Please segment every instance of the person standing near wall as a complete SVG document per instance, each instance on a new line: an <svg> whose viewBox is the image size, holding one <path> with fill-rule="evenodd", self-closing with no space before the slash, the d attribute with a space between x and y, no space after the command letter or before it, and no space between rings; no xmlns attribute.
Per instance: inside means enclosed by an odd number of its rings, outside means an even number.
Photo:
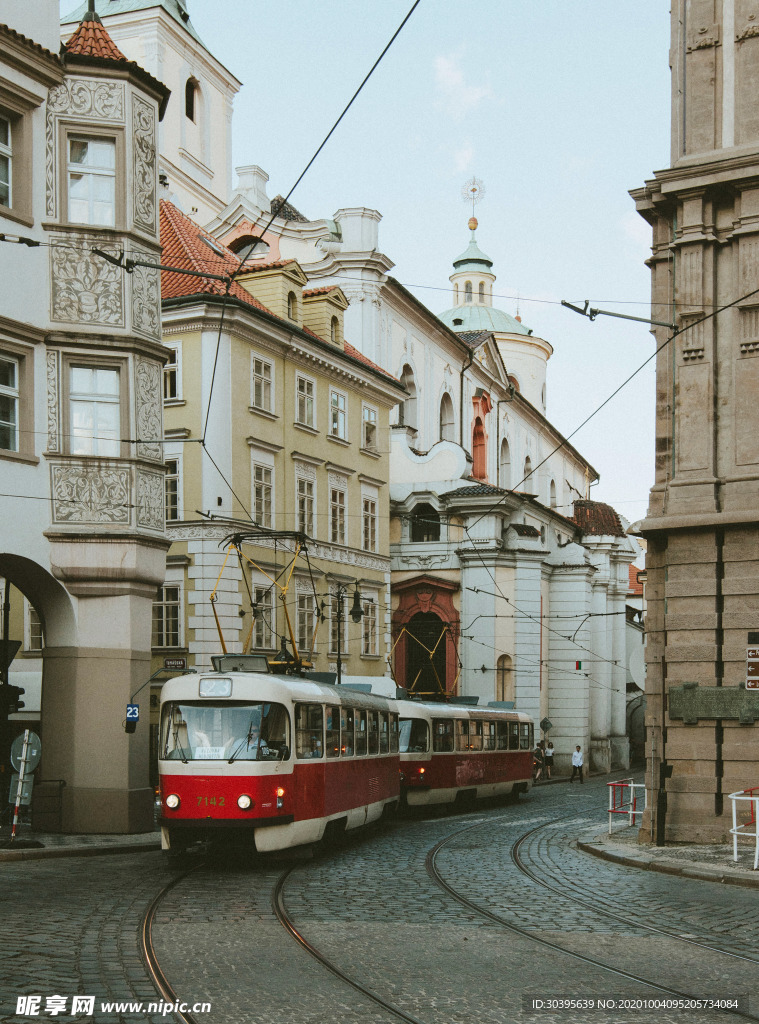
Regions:
<svg viewBox="0 0 759 1024"><path fill-rule="evenodd" d="M572 755L572 774L570 778L570 783L574 782L575 775L579 775L579 779L581 784L584 782L583 775L583 756L581 746L577 745L575 750Z"/></svg>

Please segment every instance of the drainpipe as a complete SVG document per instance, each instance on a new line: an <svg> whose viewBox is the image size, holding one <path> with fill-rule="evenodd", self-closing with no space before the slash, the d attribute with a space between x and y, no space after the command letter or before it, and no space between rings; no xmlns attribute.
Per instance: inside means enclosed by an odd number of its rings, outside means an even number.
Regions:
<svg viewBox="0 0 759 1024"><path fill-rule="evenodd" d="M468 349L468 359L461 368L460 375L460 445L463 449L463 419L464 397L464 373L473 364L474 349Z"/></svg>

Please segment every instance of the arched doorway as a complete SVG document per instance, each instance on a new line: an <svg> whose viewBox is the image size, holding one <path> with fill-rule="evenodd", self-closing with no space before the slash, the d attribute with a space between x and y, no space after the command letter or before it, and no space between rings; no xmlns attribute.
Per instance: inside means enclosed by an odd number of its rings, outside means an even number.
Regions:
<svg viewBox="0 0 759 1024"><path fill-rule="evenodd" d="M446 639L447 625L435 612L417 612L406 626L407 633L406 686L410 693L429 699L441 698L446 692Z"/></svg>

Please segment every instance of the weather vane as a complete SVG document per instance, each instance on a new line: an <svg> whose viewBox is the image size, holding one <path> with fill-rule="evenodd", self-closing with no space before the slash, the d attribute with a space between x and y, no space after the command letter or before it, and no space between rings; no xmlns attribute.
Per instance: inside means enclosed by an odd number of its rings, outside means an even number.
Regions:
<svg viewBox="0 0 759 1024"><path fill-rule="evenodd" d="M484 184L480 179L473 177L462 186L462 199L466 202L471 202L472 206L472 215L469 224L471 230L475 230L477 226L477 222L474 216L474 206L484 198L486 191Z"/></svg>

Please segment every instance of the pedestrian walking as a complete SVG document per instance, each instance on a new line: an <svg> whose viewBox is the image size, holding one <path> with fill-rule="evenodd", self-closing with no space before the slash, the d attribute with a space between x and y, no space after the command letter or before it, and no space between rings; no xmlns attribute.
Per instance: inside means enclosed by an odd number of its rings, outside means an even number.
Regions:
<svg viewBox="0 0 759 1024"><path fill-rule="evenodd" d="M584 782L583 777L583 756L581 746L577 745L575 750L572 755L572 774L570 778L570 783L574 782L575 775L578 775L581 784Z"/></svg>
<svg viewBox="0 0 759 1024"><path fill-rule="evenodd" d="M549 780L551 778L553 762L554 750L553 744L550 740L544 751L544 763L546 776Z"/></svg>
<svg viewBox="0 0 759 1024"><path fill-rule="evenodd" d="M533 753L533 778L534 782L539 782L543 774L544 764L544 755L542 747L538 744Z"/></svg>

